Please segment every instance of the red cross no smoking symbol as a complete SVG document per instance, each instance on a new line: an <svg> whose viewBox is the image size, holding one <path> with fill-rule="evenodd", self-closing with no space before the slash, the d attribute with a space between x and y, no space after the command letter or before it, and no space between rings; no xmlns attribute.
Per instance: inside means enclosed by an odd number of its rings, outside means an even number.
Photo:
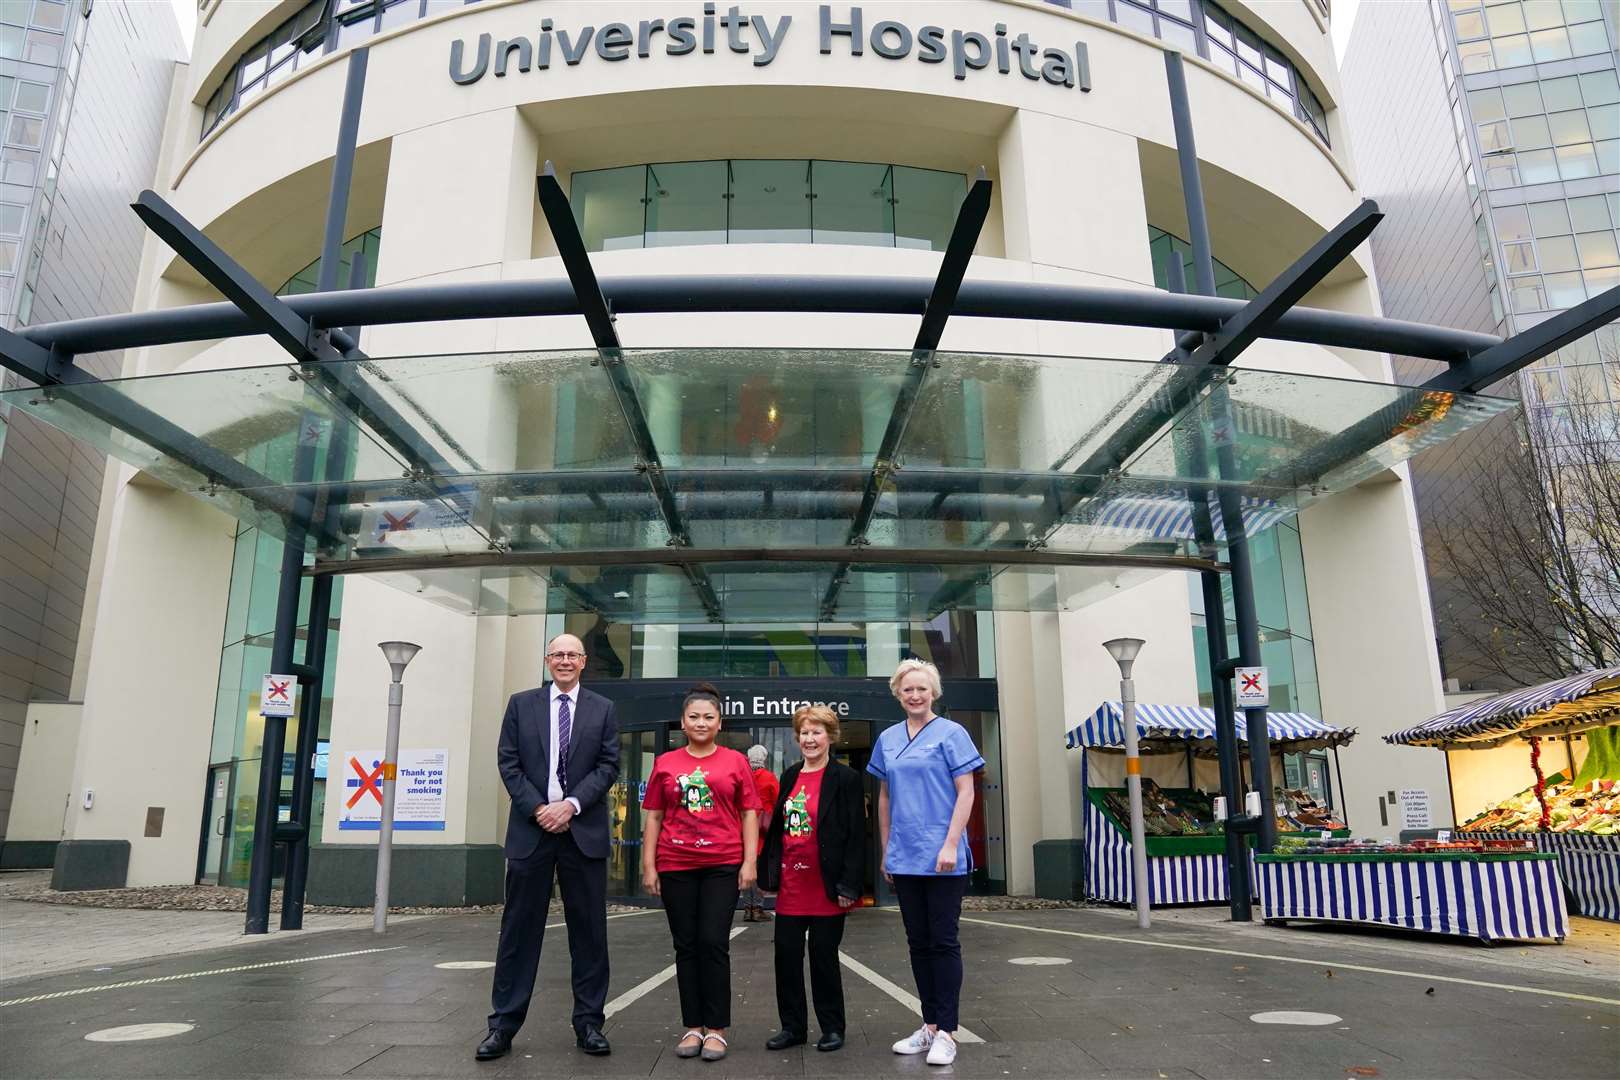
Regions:
<svg viewBox="0 0 1620 1080"><path fill-rule="evenodd" d="M269 684L270 689L268 695L269 700L280 700L284 702L290 702L290 698L288 693L291 680L279 682L271 680Z"/></svg>
<svg viewBox="0 0 1620 1080"><path fill-rule="evenodd" d="M1262 691L1261 682L1262 678L1261 674L1257 672L1243 674L1241 677L1241 692L1246 693L1254 693L1258 694Z"/></svg>
<svg viewBox="0 0 1620 1080"><path fill-rule="evenodd" d="M380 527L381 541L386 542L389 533L397 531L407 531L414 527L414 519L418 514L420 510L413 510L408 513L397 516L386 511L382 511L383 522Z"/></svg>
<svg viewBox="0 0 1620 1080"><path fill-rule="evenodd" d="M357 758L350 757L350 766L359 777L358 786L345 805L351 809L368 792L376 798L380 805L384 802L380 783L384 770L384 764L379 762L373 771L368 772Z"/></svg>

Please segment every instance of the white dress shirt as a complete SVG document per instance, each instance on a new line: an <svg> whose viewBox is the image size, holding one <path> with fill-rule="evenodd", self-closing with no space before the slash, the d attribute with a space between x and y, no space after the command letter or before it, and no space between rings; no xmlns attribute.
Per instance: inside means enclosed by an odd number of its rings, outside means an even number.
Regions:
<svg viewBox="0 0 1620 1080"><path fill-rule="evenodd" d="M556 802L564 798L557 774L559 743L559 698L568 697L571 723L570 749L572 746L572 730L577 730L579 690L578 684L568 693L561 692L553 682L550 688L548 747L549 755L546 793L546 802ZM570 796L566 799L572 806L576 815L583 809L577 798Z"/></svg>

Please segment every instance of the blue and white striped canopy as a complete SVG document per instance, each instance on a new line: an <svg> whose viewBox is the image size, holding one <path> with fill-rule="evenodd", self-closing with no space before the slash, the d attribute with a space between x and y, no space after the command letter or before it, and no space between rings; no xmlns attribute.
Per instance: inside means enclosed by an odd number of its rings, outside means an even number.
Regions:
<svg viewBox="0 0 1620 1080"><path fill-rule="evenodd" d="M1215 735L1215 715L1212 709L1194 706L1139 703L1134 707L1138 740L1213 740ZM1355 730L1336 728L1304 713L1267 711L1267 730L1273 746L1306 743L1322 746L1336 746L1348 743L1356 734ZM1066 746L1070 749L1085 747L1124 747L1123 705L1118 701L1104 701L1089 718L1066 734ZM1247 742L1247 730L1240 717L1236 732L1240 741Z"/></svg>
<svg viewBox="0 0 1620 1080"><path fill-rule="evenodd" d="M1609 667L1474 701L1445 712L1416 726L1383 736L1389 744L1441 746L1451 743L1484 741L1496 736L1508 736L1519 730L1524 720L1546 709L1585 697L1600 685L1620 680L1620 667Z"/></svg>

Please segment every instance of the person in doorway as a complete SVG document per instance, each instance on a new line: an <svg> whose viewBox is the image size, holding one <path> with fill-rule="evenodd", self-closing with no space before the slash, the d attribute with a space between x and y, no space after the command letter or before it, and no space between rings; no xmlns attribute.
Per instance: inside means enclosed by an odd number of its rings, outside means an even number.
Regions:
<svg viewBox="0 0 1620 1080"><path fill-rule="evenodd" d="M867 770L880 781L877 812L884 874L899 901L922 1012L923 1027L892 1046L895 1054L926 1054L928 1064L947 1065L954 1063L963 967L958 933L961 905L971 867L971 854L965 833L974 798L973 773L986 765L966 729L934 712L942 688L936 666L912 657L900 663L889 684L905 711L905 722L888 727L875 742Z"/></svg>
<svg viewBox="0 0 1620 1080"><path fill-rule="evenodd" d="M570 953L574 1006L572 1020L578 1048L590 1055L608 1055L612 1050L602 1031L609 976L606 916L607 861L610 851L606 795L619 776L619 743L614 703L578 684L587 657L580 639L565 633L551 640L544 655L553 682L511 696L502 722L497 749L497 765L512 802L505 841L506 885L487 1034L475 1050L477 1061L505 1056L526 1017L536 978L554 878L560 883Z"/></svg>
<svg viewBox="0 0 1620 1080"><path fill-rule="evenodd" d="M766 888L778 893L775 939L775 981L781 1029L765 1043L774 1052L807 1042L808 1022L803 969L808 936L812 996L821 1033L816 1050L835 1051L844 1046L846 1022L838 953L849 909L861 901L865 852L865 827L862 778L852 769L831 759L830 750L840 737L838 716L825 706L813 705L796 710L792 723L804 760L785 771L766 835L760 870Z"/></svg>
<svg viewBox="0 0 1620 1080"><path fill-rule="evenodd" d="M679 999L685 1031L675 1049L676 1056L716 1061L726 1057L731 1005L729 934L740 892L757 882L759 798L745 756L715 742L721 728L720 694L709 684L699 684L684 697L680 719L688 744L659 755L646 784L642 862L642 882L649 895L662 898L674 945Z"/></svg>
<svg viewBox="0 0 1620 1080"><path fill-rule="evenodd" d="M779 788L777 777L767 766L769 752L765 746L756 744L749 748L746 754L762 810L760 831L763 835L768 831L771 820L771 810L776 804ZM764 907L764 898L758 883L744 892L745 922L769 922L771 917Z"/></svg>

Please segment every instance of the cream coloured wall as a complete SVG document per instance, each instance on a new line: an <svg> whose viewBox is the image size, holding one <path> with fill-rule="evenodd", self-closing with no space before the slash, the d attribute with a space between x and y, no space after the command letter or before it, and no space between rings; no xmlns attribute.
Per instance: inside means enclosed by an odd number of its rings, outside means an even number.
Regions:
<svg viewBox="0 0 1620 1080"><path fill-rule="evenodd" d="M14 801L6 835L9 841L56 841L64 836L64 826L72 796L72 776L83 708L80 702L54 703L36 701L29 704L18 762Z"/></svg>

